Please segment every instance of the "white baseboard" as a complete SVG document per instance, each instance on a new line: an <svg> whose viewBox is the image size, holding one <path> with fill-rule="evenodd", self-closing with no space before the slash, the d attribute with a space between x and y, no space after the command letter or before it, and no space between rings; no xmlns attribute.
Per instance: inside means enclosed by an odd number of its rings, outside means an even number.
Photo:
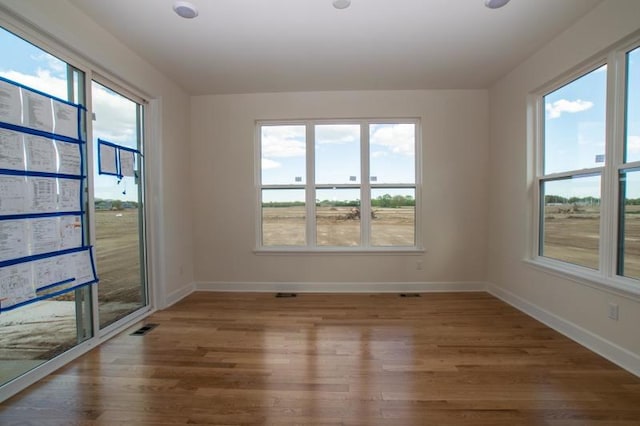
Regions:
<svg viewBox="0 0 640 426"><path fill-rule="evenodd" d="M485 291L486 283L482 282L195 282L195 291L234 292L285 292L308 293L390 293L413 292L464 292Z"/></svg>
<svg viewBox="0 0 640 426"><path fill-rule="evenodd" d="M178 289L173 291L166 296L164 306L160 309L165 309L171 306L192 293L196 287L195 283L192 282Z"/></svg>
<svg viewBox="0 0 640 426"><path fill-rule="evenodd" d="M513 293L507 290L489 283L485 289L491 294L564 335L630 372L635 375L640 377L640 356L581 327L542 308L525 300Z"/></svg>

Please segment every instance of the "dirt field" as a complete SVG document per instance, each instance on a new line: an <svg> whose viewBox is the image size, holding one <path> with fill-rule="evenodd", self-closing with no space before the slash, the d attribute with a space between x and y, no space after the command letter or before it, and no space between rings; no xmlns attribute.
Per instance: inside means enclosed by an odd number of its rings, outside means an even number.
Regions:
<svg viewBox="0 0 640 426"><path fill-rule="evenodd" d="M138 210L134 209L119 211L96 211L96 266L100 281L98 288L98 295L100 303L100 324L104 326L124 316L143 305L143 297L140 284L141 280L140 271L138 233Z"/></svg>
<svg viewBox="0 0 640 426"><path fill-rule="evenodd" d="M567 212L570 206L548 206L545 211L544 252L545 256L596 269L599 267L599 253L598 249L600 238L600 216L598 210L593 208L575 212ZM625 242L625 266L624 275L629 277L640 278L640 206L631 206L625 218L626 227Z"/></svg>
<svg viewBox="0 0 640 426"><path fill-rule="evenodd" d="M263 244L269 246L299 246L305 244L305 207L288 207L274 208L263 208ZM322 246L358 246L360 242L360 219L354 216L353 208L348 207L320 207L317 211L317 245ZM372 229L371 244L375 246L414 246L414 230L415 216L413 208L376 208L371 223Z"/></svg>

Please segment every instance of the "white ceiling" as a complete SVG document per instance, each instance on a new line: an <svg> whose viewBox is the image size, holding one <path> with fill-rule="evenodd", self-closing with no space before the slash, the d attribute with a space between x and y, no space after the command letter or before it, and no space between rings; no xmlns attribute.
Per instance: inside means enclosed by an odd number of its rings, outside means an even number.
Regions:
<svg viewBox="0 0 640 426"><path fill-rule="evenodd" d="M180 19L172 10L173 0L69 0L192 95L207 94L337 90L486 88L598 4L601 0L513 0L502 9L492 10L485 8L482 0L353 0L350 8L343 10L334 9L331 0L191 0L201 14L193 20Z"/></svg>

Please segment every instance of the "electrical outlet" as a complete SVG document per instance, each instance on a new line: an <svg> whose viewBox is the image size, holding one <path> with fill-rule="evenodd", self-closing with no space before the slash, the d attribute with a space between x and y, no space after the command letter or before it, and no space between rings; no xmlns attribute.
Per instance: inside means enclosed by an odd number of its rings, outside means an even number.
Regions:
<svg viewBox="0 0 640 426"><path fill-rule="evenodd" d="M619 307L617 304L613 303L609 303L608 312L608 318L609 318L616 321L619 319Z"/></svg>
<svg viewBox="0 0 640 426"><path fill-rule="evenodd" d="M422 260L418 260L416 263L416 270L422 270L423 268L423 262Z"/></svg>

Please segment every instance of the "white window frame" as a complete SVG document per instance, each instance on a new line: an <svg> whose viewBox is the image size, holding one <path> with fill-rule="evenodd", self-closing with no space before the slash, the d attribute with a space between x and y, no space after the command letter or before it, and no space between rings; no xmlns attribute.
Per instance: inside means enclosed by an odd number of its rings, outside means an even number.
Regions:
<svg viewBox="0 0 640 426"><path fill-rule="evenodd" d="M367 118L365 119L318 119L296 120L256 120L255 125L255 166L256 244L254 252L258 254L278 253L282 254L325 253L355 254L364 253L370 254L381 253L423 253L421 225L422 146L420 118ZM375 124L413 124L415 128L415 184L385 184L371 183L369 177L369 128ZM314 129L316 125L360 125L360 184L315 184L315 134ZM305 154L306 180L304 184L262 185L261 144L261 130L262 126L305 126L306 135L305 140L306 149ZM316 240L315 190L324 188L339 189L345 188L360 189L360 232L361 240L359 246L318 246ZM414 246L370 246L370 232L371 190L380 188L399 189L415 189L414 232ZM263 246L262 241L262 189L305 189L306 225L306 246Z"/></svg>
<svg viewBox="0 0 640 426"><path fill-rule="evenodd" d="M625 137L626 91L626 53L640 47L640 39L636 33L632 38L625 39L609 49L541 87L530 94L528 101L529 140L532 141L533 149L530 153L533 177L532 181L532 218L529 254L525 261L532 266L557 276L619 295L636 299L640 298L640 280L617 275L617 252L619 213L619 175L621 170L640 168L640 161L623 164ZM604 166L544 175L544 129L545 115L544 96L578 79L605 64L607 69L605 162ZM599 266L598 270L539 255L543 243L541 226L542 212L541 187L542 182L571 177L587 176L600 173L601 179Z"/></svg>

